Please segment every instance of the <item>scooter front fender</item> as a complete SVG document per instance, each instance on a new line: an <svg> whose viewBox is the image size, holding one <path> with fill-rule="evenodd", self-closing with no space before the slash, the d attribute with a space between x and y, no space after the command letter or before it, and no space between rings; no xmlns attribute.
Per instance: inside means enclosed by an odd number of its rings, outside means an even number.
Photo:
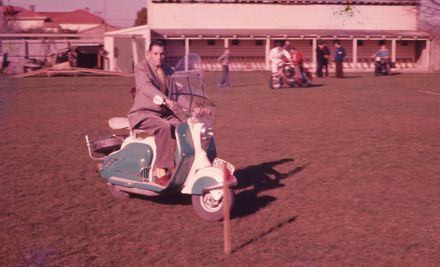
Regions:
<svg viewBox="0 0 440 267"><path fill-rule="evenodd" d="M183 187L181 192L184 194L203 194L204 189L216 187L223 186L224 177L223 170L216 167L206 167L197 171L193 176L188 178Z"/></svg>

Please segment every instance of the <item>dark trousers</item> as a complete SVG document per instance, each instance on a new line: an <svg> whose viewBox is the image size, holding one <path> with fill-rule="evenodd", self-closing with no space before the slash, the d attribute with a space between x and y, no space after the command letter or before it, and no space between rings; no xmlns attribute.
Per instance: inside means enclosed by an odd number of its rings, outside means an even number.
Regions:
<svg viewBox="0 0 440 267"><path fill-rule="evenodd" d="M229 78L229 66L227 65L222 65L223 75L221 80L219 84L223 86L226 86L230 85Z"/></svg>
<svg viewBox="0 0 440 267"><path fill-rule="evenodd" d="M336 68L336 77L339 78L343 78L343 62L341 61L337 61L335 62Z"/></svg>
<svg viewBox="0 0 440 267"><path fill-rule="evenodd" d="M328 77L328 63L326 62L319 62L318 60L316 73L318 77L323 77L323 69L325 72L325 76Z"/></svg>

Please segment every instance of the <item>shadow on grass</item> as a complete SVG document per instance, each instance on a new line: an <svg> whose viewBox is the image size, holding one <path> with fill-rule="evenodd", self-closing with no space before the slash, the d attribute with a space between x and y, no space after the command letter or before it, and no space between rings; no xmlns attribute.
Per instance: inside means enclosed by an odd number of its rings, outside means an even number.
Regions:
<svg viewBox="0 0 440 267"><path fill-rule="evenodd" d="M265 191L285 186L281 182L281 181L303 170L307 165L296 167L286 173L282 173L274 169L275 166L294 161L292 158L286 158L275 161L266 162L256 165L249 166L243 169L240 169L235 172L238 182L236 189L237 191L245 189L236 194L234 207L232 213L232 218L243 217L254 213L276 200L276 197L265 195L260 196L259 193Z"/></svg>
<svg viewBox="0 0 440 267"><path fill-rule="evenodd" d="M345 77L339 78L335 76L332 76L328 78L341 79L346 79L359 78L363 78L363 76L350 76L344 75L344 76Z"/></svg>
<svg viewBox="0 0 440 267"><path fill-rule="evenodd" d="M397 72L392 72L386 75L378 75L375 77L384 76L393 76L400 75L403 73Z"/></svg>
<svg viewBox="0 0 440 267"><path fill-rule="evenodd" d="M312 84L302 87L304 86L296 86L292 87L286 86L282 86L281 88L273 89L269 89L271 90L275 90L273 91L280 90L288 90L303 89L307 89L321 87L326 85L324 84L313 84L312 82Z"/></svg>
<svg viewBox="0 0 440 267"><path fill-rule="evenodd" d="M231 253L234 253L253 243L254 242L256 242L262 238L283 227L284 226L289 224L295 221L297 217L298 216L292 216L284 220L265 231L254 237L246 241L232 250Z"/></svg>
<svg viewBox="0 0 440 267"><path fill-rule="evenodd" d="M234 206L232 212L232 218L237 218L246 216L255 213L260 209L268 205L276 199L275 197L266 195L257 195L261 192L285 186L280 181L303 170L308 165L298 166L287 172L281 173L274 169L275 166L294 161L291 157L279 160L261 163L261 164L249 166L243 169L239 169L234 173L238 180L238 184L235 188L236 191L240 191L235 197ZM167 205L191 205L191 195L181 194L177 189L164 192L158 196L148 196L131 194L130 197Z"/></svg>
<svg viewBox="0 0 440 267"><path fill-rule="evenodd" d="M325 85L326 84L313 84L313 83L309 86L304 88L308 89L306 88L312 88L321 87Z"/></svg>

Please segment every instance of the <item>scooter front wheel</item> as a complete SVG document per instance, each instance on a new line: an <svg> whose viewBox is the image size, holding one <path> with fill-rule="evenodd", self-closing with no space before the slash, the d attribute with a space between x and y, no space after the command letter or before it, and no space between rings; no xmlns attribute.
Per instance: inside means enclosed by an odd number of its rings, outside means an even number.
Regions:
<svg viewBox="0 0 440 267"><path fill-rule="evenodd" d="M218 200L216 200L213 194L210 191L202 193L201 195L192 195L192 204L193 208L198 215L202 218L208 221L218 221L223 219L224 212L223 210L224 206L224 202L225 196L223 191L222 197ZM230 211L233 205L234 201L234 193L232 189L226 191L229 197L228 210Z"/></svg>

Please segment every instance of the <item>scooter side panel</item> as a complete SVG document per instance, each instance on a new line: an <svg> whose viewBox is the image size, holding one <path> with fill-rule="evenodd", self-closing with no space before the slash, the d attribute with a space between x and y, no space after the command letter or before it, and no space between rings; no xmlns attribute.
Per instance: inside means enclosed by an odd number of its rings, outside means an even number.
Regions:
<svg viewBox="0 0 440 267"><path fill-rule="evenodd" d="M194 146L191 133L189 127L188 123L182 123L177 126L176 132L176 137L178 140L178 156L179 158L175 173L175 177L173 177L173 183L176 185L180 185L184 183L193 164L195 155Z"/></svg>
<svg viewBox="0 0 440 267"><path fill-rule="evenodd" d="M124 148L117 152L110 155L104 159L103 166L101 173L101 176L108 179L113 176L116 177L122 177L125 179L136 181L141 181L142 177L147 178L151 169L151 165L153 157L153 150L149 145L141 143L129 143ZM141 168L145 169L141 175Z"/></svg>

